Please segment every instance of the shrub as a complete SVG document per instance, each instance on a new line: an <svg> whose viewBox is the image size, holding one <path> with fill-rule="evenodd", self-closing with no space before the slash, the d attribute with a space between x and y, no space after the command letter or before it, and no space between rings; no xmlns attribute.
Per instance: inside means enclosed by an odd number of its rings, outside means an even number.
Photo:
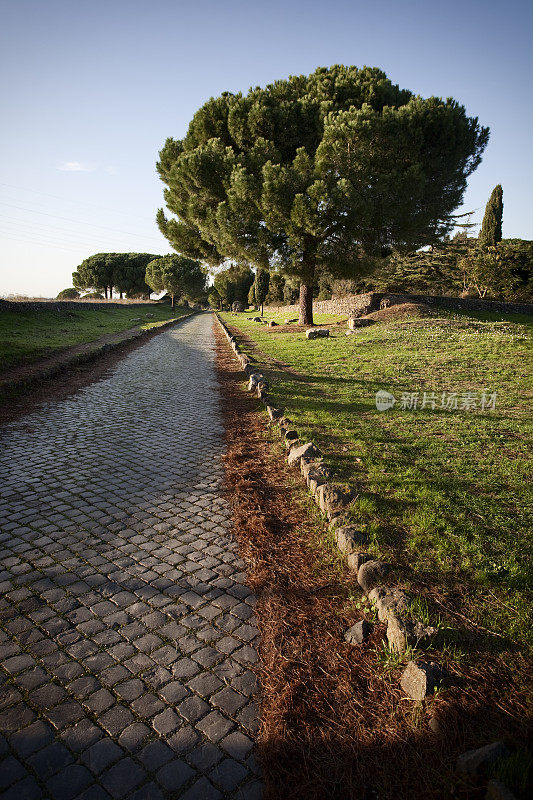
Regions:
<svg viewBox="0 0 533 800"><path fill-rule="evenodd" d="M59 292L56 299L61 300L70 300L79 299L80 294L75 288L71 287L72 288L65 288Z"/></svg>

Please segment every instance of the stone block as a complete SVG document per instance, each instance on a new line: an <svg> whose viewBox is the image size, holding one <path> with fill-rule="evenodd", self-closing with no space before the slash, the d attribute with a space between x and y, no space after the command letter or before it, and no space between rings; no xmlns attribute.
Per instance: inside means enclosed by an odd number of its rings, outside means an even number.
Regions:
<svg viewBox="0 0 533 800"><path fill-rule="evenodd" d="M329 329L310 328L312 329L307 330L306 334L306 338L309 340L321 338L329 338Z"/></svg>
<svg viewBox="0 0 533 800"><path fill-rule="evenodd" d="M369 554L362 552L353 552L348 554L347 558L347 562L349 569L353 570L354 572L358 572L361 566L365 563L371 560L371 556Z"/></svg>
<svg viewBox="0 0 533 800"><path fill-rule="evenodd" d="M509 756L511 753L503 741L496 741L481 748L468 751L459 756L456 763L456 770L462 776L474 778L474 777L486 775L489 767L498 760Z"/></svg>
<svg viewBox="0 0 533 800"><path fill-rule="evenodd" d="M435 689L444 676L444 672L440 666L433 662L426 663L410 661L403 673L401 679L401 687L408 697L413 700L420 701L429 695L433 694Z"/></svg>
<svg viewBox="0 0 533 800"><path fill-rule="evenodd" d="M348 326L351 331L355 330L355 329L369 326L376 323L374 320L358 318L350 318L348 321Z"/></svg>
<svg viewBox="0 0 533 800"><path fill-rule="evenodd" d="M340 527L350 524L346 514L340 514L339 515L333 516L328 525L328 529L333 531Z"/></svg>
<svg viewBox="0 0 533 800"><path fill-rule="evenodd" d="M308 443L292 448L288 458L288 462L289 466L298 466L302 458L310 458L317 457L319 453L316 447L312 442L308 442Z"/></svg>
<svg viewBox="0 0 533 800"><path fill-rule="evenodd" d="M367 537L364 532L354 525L348 525L337 528L335 531L336 542L339 550L347 555L351 553L359 552L361 545L367 544Z"/></svg>
<svg viewBox="0 0 533 800"><path fill-rule="evenodd" d="M320 508L330 519L344 510L351 503L354 498L354 492L346 486L341 486L325 483L318 487L317 492L317 501Z"/></svg>
<svg viewBox="0 0 533 800"><path fill-rule="evenodd" d="M248 392L255 392L263 379L263 374L255 372L249 375Z"/></svg>
<svg viewBox="0 0 533 800"><path fill-rule="evenodd" d="M381 586L377 586L369 592L368 596L370 600L376 607L380 621L385 622L392 616L397 616L406 613L409 609L411 604L411 600L402 590L395 588Z"/></svg>
<svg viewBox="0 0 533 800"><path fill-rule="evenodd" d="M322 467L322 463L319 459L303 457L300 462L300 470L302 475L307 482L308 472L314 468Z"/></svg>
<svg viewBox="0 0 533 800"><path fill-rule="evenodd" d="M372 625L363 619L347 630L344 637L345 641L351 644L360 644L367 639L370 634L372 629Z"/></svg>
<svg viewBox="0 0 533 800"><path fill-rule="evenodd" d="M377 560L372 560L364 563L359 569L357 579L365 594L369 593L371 589L378 585L388 572L388 566L382 562Z"/></svg>
<svg viewBox="0 0 533 800"><path fill-rule="evenodd" d="M390 648L399 653L404 653L407 647L424 647L429 645L437 633L437 629L430 626L426 626L418 620L409 620L392 614L388 617L387 636Z"/></svg>
<svg viewBox="0 0 533 800"><path fill-rule="evenodd" d="M283 432L283 436L287 449L290 449L291 445L298 440L298 436L295 430L290 429Z"/></svg>

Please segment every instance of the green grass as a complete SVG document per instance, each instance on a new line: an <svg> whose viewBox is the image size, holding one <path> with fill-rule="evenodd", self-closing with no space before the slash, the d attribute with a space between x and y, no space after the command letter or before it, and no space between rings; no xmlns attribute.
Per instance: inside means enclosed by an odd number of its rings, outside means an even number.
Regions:
<svg viewBox="0 0 533 800"><path fill-rule="evenodd" d="M451 606L477 625L501 636L487 636L487 648L503 641L526 650L533 642L531 619L532 501L532 441L531 318L448 315L436 318L381 322L347 337L343 328L333 328L331 339L307 341L304 332L280 332L247 320L244 314L237 316L223 315L226 323L238 327L254 340L263 353L286 364L293 372L275 367L270 370L272 404L283 406L303 441L313 438L341 479L350 481L360 492L351 514L369 527L373 552L400 566L401 581L418 589L437 586L444 609ZM442 392L477 392L477 400L484 389L498 392L495 410L444 410L439 407ZM437 408L402 409L399 402L386 413L376 410L375 393L382 388L400 399L403 392L436 393ZM439 605L430 608L429 615L444 611Z"/></svg>
<svg viewBox="0 0 533 800"><path fill-rule="evenodd" d="M108 307L104 303L82 308L63 307L59 313L53 308L44 311L0 312L0 371L35 361L54 354L69 347L94 341L104 335L118 332L137 326L146 329L188 312L188 309L175 309L175 315L169 305L153 305Z"/></svg>

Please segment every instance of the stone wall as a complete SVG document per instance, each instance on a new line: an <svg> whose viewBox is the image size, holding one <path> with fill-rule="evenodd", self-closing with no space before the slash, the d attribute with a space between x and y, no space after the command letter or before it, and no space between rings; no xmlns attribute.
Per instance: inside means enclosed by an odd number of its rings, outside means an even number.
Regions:
<svg viewBox="0 0 533 800"><path fill-rule="evenodd" d="M335 314L357 317L376 311L381 308L404 303L422 303L436 308L459 311L477 311L499 313L533 314L533 303L515 303L503 301L423 295L370 292L363 294L340 297L333 296L331 300L313 301L313 309L315 313ZM272 312L280 312L290 316L299 315L299 304L285 306L265 306L265 310Z"/></svg>
<svg viewBox="0 0 533 800"><path fill-rule="evenodd" d="M91 301L93 302L52 300L46 301L11 301L0 299L0 312L5 311L23 312L30 311L54 311L59 314L82 309L95 308L100 305L103 309L112 308L146 308L152 305L149 301L136 303L127 302Z"/></svg>

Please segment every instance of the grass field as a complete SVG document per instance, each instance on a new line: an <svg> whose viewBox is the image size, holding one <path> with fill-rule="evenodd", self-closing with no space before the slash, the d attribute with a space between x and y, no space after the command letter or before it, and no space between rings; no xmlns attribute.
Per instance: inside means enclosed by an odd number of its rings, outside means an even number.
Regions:
<svg viewBox="0 0 533 800"><path fill-rule="evenodd" d="M483 649L527 652L533 643L531 619L532 531L532 440L531 319L521 317L453 316L380 322L346 337L344 327L332 327L330 339L306 340L304 330L282 331L249 321L245 315L224 314L223 321L250 337L249 345L272 379L271 402L284 408L303 442L313 438L338 476L356 486L359 492L351 515L368 527L373 553L398 566L398 580L423 598L418 611L431 622L455 629L470 625L479 633ZM393 409L377 411L375 394L383 389L397 398ZM457 657L467 656L459 638L453 646ZM332 322L317 315L314 323ZM281 321L285 315L264 315Z"/></svg>
<svg viewBox="0 0 533 800"><path fill-rule="evenodd" d="M175 309L175 314L168 305L152 305L144 304L140 306L106 307L105 303L95 304L91 308L82 307L78 309L66 306L58 312L55 306L49 310L29 311L1 311L0 316L0 372L19 365L29 363L54 354L66 348L93 341L103 336L138 326L145 329L186 313L190 309Z"/></svg>

